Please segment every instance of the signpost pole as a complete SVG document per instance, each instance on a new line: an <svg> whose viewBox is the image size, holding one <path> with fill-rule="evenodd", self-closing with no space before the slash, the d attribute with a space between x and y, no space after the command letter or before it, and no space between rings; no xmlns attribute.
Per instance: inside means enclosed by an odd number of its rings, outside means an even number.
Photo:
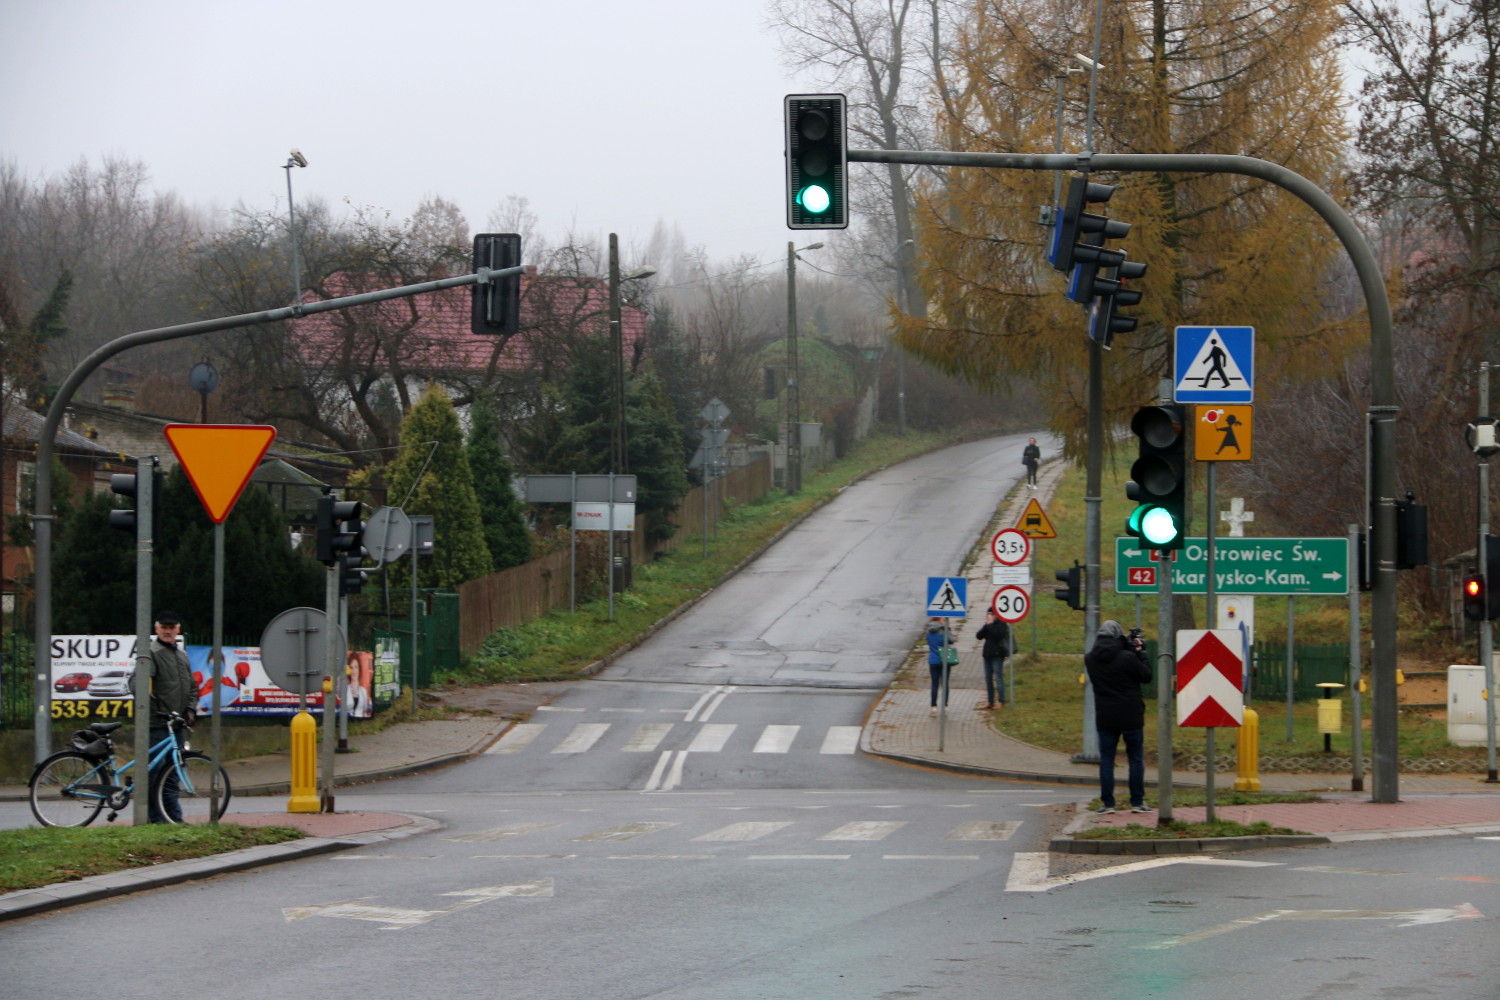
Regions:
<svg viewBox="0 0 1500 1000"><path fill-rule="evenodd" d="M151 600L154 508L159 498L154 496L156 456L136 459L137 503L136 623L137 627L133 714L134 724L134 758L141 764L134 778L136 793L133 798L133 824L144 827L148 822L150 779L145 762L149 759L150 694L154 665L150 644L154 634ZM38 754L45 746L51 722L38 717ZM50 645L38 632L36 646ZM40 687L50 694L50 683Z"/></svg>
<svg viewBox="0 0 1500 1000"><path fill-rule="evenodd" d="M577 472L573 470L570 474L570 515L574 523L570 524L570 614L576 614L576 543L578 527L576 521L576 513L573 506L576 502L577 490Z"/></svg>
<svg viewBox="0 0 1500 1000"><path fill-rule="evenodd" d="M334 700L331 690L331 682L336 670L336 661L338 654L335 624L338 620L339 590L339 567L335 564L327 567L325 593L326 619L324 654L324 674L322 710L322 733L323 745L320 755L322 793L320 799L321 812L330 813L334 812L333 795Z"/></svg>
<svg viewBox="0 0 1500 1000"><path fill-rule="evenodd" d="M221 719L223 665L223 608L225 545L225 530L223 520L214 525L214 563L212 645L210 652L211 708L211 755L215 766L220 763L222 734ZM210 817L218 817L219 783L213 782L211 790Z"/></svg>
<svg viewBox="0 0 1500 1000"><path fill-rule="evenodd" d="M1215 548L1216 522L1216 474L1217 462L1207 462L1206 491L1207 514L1205 559L1206 563L1206 593L1205 620L1211 628L1216 625ZM1206 820L1211 823L1215 821L1215 792L1216 752L1215 727L1209 726L1205 731L1206 782Z"/></svg>
<svg viewBox="0 0 1500 1000"><path fill-rule="evenodd" d="M1172 595L1173 566L1167 557L1171 554L1163 551L1158 574L1158 654L1156 668L1158 742L1158 826L1172 822L1172 791L1173 771L1172 758L1173 704L1175 700L1174 670L1175 641Z"/></svg>
<svg viewBox="0 0 1500 1000"><path fill-rule="evenodd" d="M1351 742L1351 791L1363 791L1364 783L1362 715L1360 622L1359 608L1360 600L1358 586L1351 585L1349 589L1350 655L1349 681L1351 697L1352 729ZM1358 524L1349 524L1348 528L1349 534L1349 573L1351 581L1358 580Z"/></svg>

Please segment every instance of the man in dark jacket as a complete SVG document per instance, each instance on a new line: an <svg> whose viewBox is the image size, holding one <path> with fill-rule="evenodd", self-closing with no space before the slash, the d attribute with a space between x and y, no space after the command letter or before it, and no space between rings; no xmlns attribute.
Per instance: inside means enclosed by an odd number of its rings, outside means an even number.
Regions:
<svg viewBox="0 0 1500 1000"><path fill-rule="evenodd" d="M977 638L983 640L982 657L988 702L980 707L984 709L1004 708L1006 703L1006 690L1003 671L1004 660L1009 656L1010 630L1008 624L997 617L993 609L986 611L985 623L976 633Z"/></svg>
<svg viewBox="0 0 1500 1000"><path fill-rule="evenodd" d="M1085 656L1085 666L1094 694L1096 729L1098 733L1101 814L1116 813L1114 791L1114 763L1117 744L1123 738L1128 766L1128 787L1132 812L1149 813L1144 801L1143 735L1145 707L1141 688L1153 678L1144 653L1144 645L1138 636L1127 638L1118 621L1106 620L1099 628L1094 645Z"/></svg>
<svg viewBox="0 0 1500 1000"><path fill-rule="evenodd" d="M194 719L198 696L188 657L179 642L181 631L180 617L173 611L162 610L156 613L154 620L154 636L150 641L150 654L153 662L150 692L150 740L153 747L169 734L168 724L173 713L180 715L190 724ZM168 816L158 812L153 796L148 812L151 823L180 822L182 818L177 803L177 787L175 777L169 771L168 786L163 797ZM166 758L150 772L151 780L168 763ZM186 737L180 729L176 734L179 745Z"/></svg>

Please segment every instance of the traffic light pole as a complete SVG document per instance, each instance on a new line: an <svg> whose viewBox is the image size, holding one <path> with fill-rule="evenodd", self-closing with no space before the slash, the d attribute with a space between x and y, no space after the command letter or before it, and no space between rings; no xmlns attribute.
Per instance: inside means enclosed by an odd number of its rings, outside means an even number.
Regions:
<svg viewBox="0 0 1500 1000"><path fill-rule="evenodd" d="M1500 581L1492 581L1489 574L1488 538L1490 530L1489 513L1489 455L1481 451L1478 464L1478 514L1477 571L1482 576L1486 611L1483 619L1479 624L1479 656L1484 672L1486 713L1487 783L1495 783L1497 779L1495 682L1493 647L1493 620L1489 612L1491 587ZM1480 363L1478 420L1489 418L1489 369L1487 363Z"/></svg>
<svg viewBox="0 0 1500 1000"><path fill-rule="evenodd" d="M1162 154L1112 153L1081 155L850 149L846 159L853 162L1047 171L1058 170L1235 174L1253 177L1283 188L1311 207L1332 229L1352 261L1363 293L1370 327L1371 390L1368 411L1371 429L1370 481L1374 496L1371 623L1373 694L1373 802L1393 802L1399 799L1396 684L1396 553L1395 420L1397 413L1391 311L1378 260L1350 215L1326 191L1287 167L1257 158L1226 154Z"/></svg>

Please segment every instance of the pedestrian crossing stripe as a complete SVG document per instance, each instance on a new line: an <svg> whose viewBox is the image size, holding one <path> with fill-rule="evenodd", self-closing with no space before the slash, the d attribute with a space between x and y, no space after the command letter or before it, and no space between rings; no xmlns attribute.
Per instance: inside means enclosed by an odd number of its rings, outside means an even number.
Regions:
<svg viewBox="0 0 1500 1000"><path fill-rule="evenodd" d="M927 591L927 615L935 617L964 617L966 613L966 603L967 579L962 577L929 577Z"/></svg>
<svg viewBox="0 0 1500 1000"><path fill-rule="evenodd" d="M742 727L732 723L644 723L636 725L616 751L628 753L657 752L675 730L692 730L692 738L682 752L703 753L722 752ZM559 742L547 752L554 754L580 754L598 750L606 744L617 724L585 722L571 725L561 722L567 731ZM520 723L510 727L484 754L494 755L522 753L532 747L550 727L550 723ZM750 753L786 754L795 748L804 726L790 724L772 724L762 727ZM858 726L837 725L827 727L817 751L821 755L852 755L858 750L862 729ZM802 746L809 746L804 738Z"/></svg>
<svg viewBox="0 0 1500 1000"><path fill-rule="evenodd" d="M749 843L779 834L809 834L815 832L806 821L775 820L771 821L739 821L687 838L694 843ZM868 820L847 822L811 838L817 842L883 842L912 824L906 821ZM683 825L676 822L627 822L581 833L568 839L570 843L608 843L629 841L660 834ZM964 823L946 832L942 839L956 842L1009 841L1021 825L1021 821L983 821ZM444 838L448 842L471 843L501 842L553 830L563 824L556 822L522 822ZM570 857L574 855L516 855L512 857ZM917 836L929 837L930 831L921 831Z"/></svg>
<svg viewBox="0 0 1500 1000"><path fill-rule="evenodd" d="M1253 401L1253 357L1254 331L1252 327L1183 327L1176 327L1174 362L1176 378L1174 400L1180 403L1249 403Z"/></svg>

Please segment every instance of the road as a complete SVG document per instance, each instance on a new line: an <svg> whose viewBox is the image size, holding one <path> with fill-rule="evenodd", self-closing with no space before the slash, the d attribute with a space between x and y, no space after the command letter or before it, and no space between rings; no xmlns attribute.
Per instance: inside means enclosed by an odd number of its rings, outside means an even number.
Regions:
<svg viewBox="0 0 1500 1000"><path fill-rule="evenodd" d="M336 997L717 998L808 998L1165 996L1319 997L1339 994L1495 998L1489 955L1500 905L1500 842L1483 838L1366 844L1149 863L1046 856L1047 831L1087 790L975 779L897 765L857 753L854 741L870 705L920 631L924 577L955 571L1019 471L1020 436L962 446L884 471L849 489L736 578L594 680L578 683L477 759L444 771L340 791L339 808L419 813L442 825L430 834L12 922L0 937L7 996L73 997L84 969L105 968L112 997L156 997L203 989L228 998L312 991Z"/></svg>

